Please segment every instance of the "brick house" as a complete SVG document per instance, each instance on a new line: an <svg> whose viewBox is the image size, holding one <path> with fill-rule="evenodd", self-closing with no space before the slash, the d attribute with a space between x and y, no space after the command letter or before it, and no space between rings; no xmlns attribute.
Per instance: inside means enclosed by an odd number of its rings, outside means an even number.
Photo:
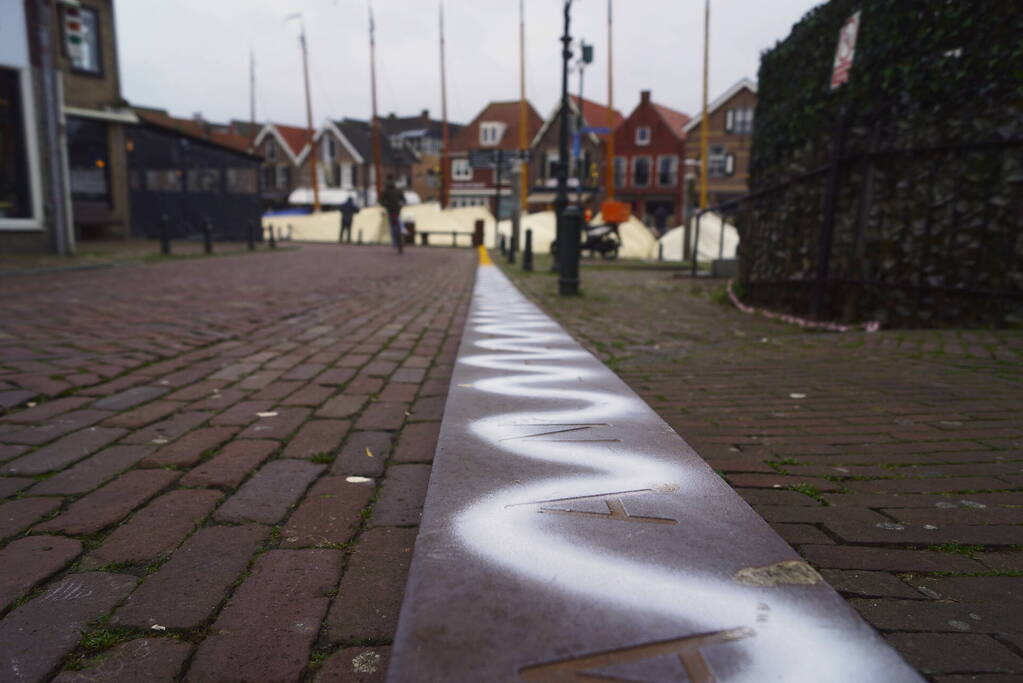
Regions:
<svg viewBox="0 0 1023 683"><path fill-rule="evenodd" d="M440 169L443 140L443 121L430 118L428 110L423 110L419 115L407 117L399 117L392 113L381 120L382 135L385 137L384 144L389 144L394 151L404 148L414 153L417 158L412 165L409 174L408 187L417 193L423 202L439 200L440 190ZM449 139L455 137L463 126L459 124L448 122Z"/></svg>
<svg viewBox="0 0 1023 683"><path fill-rule="evenodd" d="M305 154L314 131L305 128L273 123L268 123L262 126L252 142L254 153L263 158L260 173L261 198L264 208L282 208L287 206L289 194L302 183L298 170L301 164L301 157Z"/></svg>
<svg viewBox="0 0 1023 683"><path fill-rule="evenodd" d="M449 146L451 183L449 206L485 206L501 219L510 215L516 199L513 195L511 179L502 173L500 188L496 187L496 169L472 168L469 159L470 150L500 149L511 153L519 149L519 100L490 103L452 139ZM543 120L532 105L527 102L527 141L533 140L543 124ZM500 211L494 193L500 189Z"/></svg>
<svg viewBox="0 0 1023 683"><path fill-rule="evenodd" d="M629 203L635 216L651 227L656 225L659 217L663 219L664 227L669 228L682 223L684 186L681 171L685 157L686 137L684 129L690 120L688 115L652 102L650 91L642 91L639 104L615 131L614 183L616 199Z"/></svg>
<svg viewBox="0 0 1023 683"><path fill-rule="evenodd" d="M553 204L556 184L555 168L559 158L560 126L560 105L555 107L533 140L531 146L532 157L529 164L530 205L535 208L543 208ZM579 188L581 179L584 201L596 204L604 184L606 145L607 135L588 133L580 136L579 157L570 167L568 183L574 197ZM609 108L585 99L570 95L570 131L574 131L578 125L580 112L582 127L608 127ZM621 124L624 118L618 110L611 110L611 131Z"/></svg>
<svg viewBox="0 0 1023 683"><path fill-rule="evenodd" d="M757 86L753 81L743 78L708 105L708 201L710 206L744 195L748 192L748 177L753 128L753 117L757 102ZM688 155L694 164L698 164L700 157L700 132L702 115L698 115L687 124L685 129L691 142L688 147ZM690 193L690 204L695 205L698 201L698 191ZM695 171L697 178L700 166L696 165Z"/></svg>

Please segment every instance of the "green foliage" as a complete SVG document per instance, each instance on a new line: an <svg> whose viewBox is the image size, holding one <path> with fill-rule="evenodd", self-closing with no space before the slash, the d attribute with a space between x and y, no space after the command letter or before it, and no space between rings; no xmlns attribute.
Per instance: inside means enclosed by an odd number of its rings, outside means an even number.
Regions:
<svg viewBox="0 0 1023 683"><path fill-rule="evenodd" d="M801 493L812 498L823 505L827 504L819 489L812 485L807 483L801 483L795 485L789 486L789 489L796 492Z"/></svg>
<svg viewBox="0 0 1023 683"><path fill-rule="evenodd" d="M748 290L747 302L807 313L817 266L826 174L821 172L832 159L832 143L843 108L849 112L830 261L829 318L877 319L888 325L935 326L949 324L1016 325L1023 319L1023 223L1019 199L1023 191L1023 22L1023 4L1015 0L993 0L985 4L896 0L832 0L809 11L786 38L761 57L749 188L754 192L810 174L755 203L751 220L742 221L742 280ZM840 27L858 9L861 19L850 81L833 92L828 88Z"/></svg>

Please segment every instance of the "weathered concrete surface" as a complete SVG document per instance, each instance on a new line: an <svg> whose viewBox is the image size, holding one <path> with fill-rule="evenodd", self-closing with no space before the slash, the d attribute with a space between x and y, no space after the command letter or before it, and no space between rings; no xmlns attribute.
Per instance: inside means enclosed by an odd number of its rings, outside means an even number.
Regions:
<svg viewBox="0 0 1023 683"><path fill-rule="evenodd" d="M390 681L457 680L575 680L584 673L653 681L693 680L918 681L920 677L630 389L510 285L495 268L480 268L474 298L452 382L426 504L388 675Z"/></svg>

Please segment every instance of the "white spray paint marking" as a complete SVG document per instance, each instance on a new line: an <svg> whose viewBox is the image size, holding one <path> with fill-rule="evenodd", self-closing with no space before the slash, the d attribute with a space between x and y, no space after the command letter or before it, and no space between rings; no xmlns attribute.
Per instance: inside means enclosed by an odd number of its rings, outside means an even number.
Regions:
<svg viewBox="0 0 1023 683"><path fill-rule="evenodd" d="M495 414L471 422L470 430L490 446L495 457L517 457L565 466L566 475L502 488L468 504L455 518L455 531L472 553L538 584L608 608L609 616L619 609L674 618L696 633L746 627L754 636L722 645L745 663L732 681L799 680L827 681L920 680L875 634L848 614L824 617L799 605L799 592L745 587L728 575L716 575L700 565L700 557L664 564L562 536L548 524L553 501L582 501L620 496L601 516L629 522L623 501L640 492L684 498L696 490L697 479L709 474L704 464L691 464L669 454L644 454L629 450L629 445L610 438L612 425L650 417L650 409L634 396L597 389L590 383L606 370L516 290L495 267L479 269L474 309L469 324L478 337L471 353L460 356L458 363L494 373L471 384L476 390L510 398L512 404L537 406L536 410ZM770 622L764 615L766 595L770 596ZM665 638L684 636L688 633L664 633ZM597 516L595 509L577 514ZM653 528L674 528L666 523Z"/></svg>

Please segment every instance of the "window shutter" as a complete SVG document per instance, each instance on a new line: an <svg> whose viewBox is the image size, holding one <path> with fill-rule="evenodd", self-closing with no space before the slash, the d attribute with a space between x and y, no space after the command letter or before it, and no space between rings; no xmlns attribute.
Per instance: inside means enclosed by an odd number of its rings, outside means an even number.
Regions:
<svg viewBox="0 0 1023 683"><path fill-rule="evenodd" d="M725 122L725 132L730 133L734 131L735 123L735 109L730 109L726 111Z"/></svg>
<svg viewBox="0 0 1023 683"><path fill-rule="evenodd" d="M726 175L731 176L734 174L735 166L735 154L727 154L725 161L725 171Z"/></svg>

